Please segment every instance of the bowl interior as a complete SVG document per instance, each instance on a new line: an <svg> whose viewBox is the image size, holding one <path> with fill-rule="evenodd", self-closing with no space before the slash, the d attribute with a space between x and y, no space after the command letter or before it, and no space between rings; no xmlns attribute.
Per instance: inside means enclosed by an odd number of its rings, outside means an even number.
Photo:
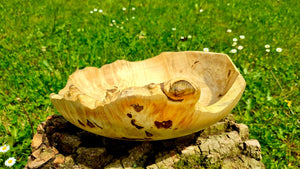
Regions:
<svg viewBox="0 0 300 169"><path fill-rule="evenodd" d="M224 96L228 90L229 90L239 73L229 58L229 57L223 54L198 52L168 52L160 54L158 57L151 58L143 61L131 62L120 60L113 63L102 66L100 69L92 67L90 67L77 71L71 75L69 81L65 88L60 91L59 94L64 94L69 86L68 84L73 84L83 93L92 97L95 99L100 100L104 99L108 90L119 90L121 91L126 88L135 87L140 87L154 83L159 84L175 78L182 78L189 79L194 82L201 91L201 95L198 102L203 106L208 106L216 102Z"/></svg>

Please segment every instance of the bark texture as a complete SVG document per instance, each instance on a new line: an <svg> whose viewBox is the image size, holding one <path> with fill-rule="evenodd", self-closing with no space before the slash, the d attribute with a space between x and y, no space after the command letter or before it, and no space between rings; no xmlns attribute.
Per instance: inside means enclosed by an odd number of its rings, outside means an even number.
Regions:
<svg viewBox="0 0 300 169"><path fill-rule="evenodd" d="M236 123L232 115L230 114L219 122L199 132L187 136L169 140L145 142L116 140L96 135L78 128L70 123L59 115L53 115L48 117L46 121L41 123L38 127L31 144L32 151L25 169L44 169L48 168L75 169L126 169L135 168L158 169L183 168L220 168L224 169L237 168L265 168L262 162L261 149L259 142L256 140L248 139L249 131L246 125Z"/></svg>

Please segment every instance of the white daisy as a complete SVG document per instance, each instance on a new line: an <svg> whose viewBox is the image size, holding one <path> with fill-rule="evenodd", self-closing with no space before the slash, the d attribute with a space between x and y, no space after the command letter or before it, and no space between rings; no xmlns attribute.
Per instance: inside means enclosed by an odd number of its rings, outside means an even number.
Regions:
<svg viewBox="0 0 300 169"><path fill-rule="evenodd" d="M277 53L278 52L282 52L282 48L276 48Z"/></svg>
<svg viewBox="0 0 300 169"><path fill-rule="evenodd" d="M267 44L266 43L265 48L270 48L270 46L271 45Z"/></svg>
<svg viewBox="0 0 300 169"><path fill-rule="evenodd" d="M121 9L124 11L127 9L124 7Z"/></svg>
<svg viewBox="0 0 300 169"><path fill-rule="evenodd" d="M117 21L113 20L112 19L112 23L115 23Z"/></svg>
<svg viewBox="0 0 300 169"><path fill-rule="evenodd" d="M233 41L236 42L239 40L237 38L233 38Z"/></svg>
<svg viewBox="0 0 300 169"><path fill-rule="evenodd" d="M182 40L186 37L183 36L182 35L180 39Z"/></svg>
<svg viewBox="0 0 300 169"><path fill-rule="evenodd" d="M243 46L238 46L238 50L242 50L243 48Z"/></svg>
<svg viewBox="0 0 300 169"><path fill-rule="evenodd" d="M10 167L11 167L16 163L16 159L13 157L8 158L5 162L5 166Z"/></svg>
<svg viewBox="0 0 300 169"><path fill-rule="evenodd" d="M44 52L46 52L46 46L42 46L41 48L43 49L40 49Z"/></svg>
<svg viewBox="0 0 300 169"><path fill-rule="evenodd" d="M231 51L230 49L230 53L237 53L237 50L236 49L232 49Z"/></svg>
<svg viewBox="0 0 300 169"><path fill-rule="evenodd" d="M237 44L237 42L233 42L232 46L236 46Z"/></svg>
<svg viewBox="0 0 300 169"><path fill-rule="evenodd" d="M173 31L177 30L175 29L177 28L172 28Z"/></svg>
<svg viewBox="0 0 300 169"><path fill-rule="evenodd" d="M91 15L93 12L94 11L90 11Z"/></svg>
<svg viewBox="0 0 300 169"><path fill-rule="evenodd" d="M135 19L134 15L132 18L133 19Z"/></svg>
<svg viewBox="0 0 300 169"><path fill-rule="evenodd" d="M239 38L241 39L245 39L245 36L244 35L240 35Z"/></svg>
<svg viewBox="0 0 300 169"><path fill-rule="evenodd" d="M201 13L205 10L202 9L200 9L199 12Z"/></svg>
<svg viewBox="0 0 300 169"><path fill-rule="evenodd" d="M209 48L204 48L203 51L205 52L209 52Z"/></svg>
<svg viewBox="0 0 300 169"><path fill-rule="evenodd" d="M231 29L227 29L227 32L230 33L233 31Z"/></svg>
<svg viewBox="0 0 300 169"><path fill-rule="evenodd" d="M266 49L266 52L270 52L270 49Z"/></svg>
<svg viewBox="0 0 300 169"><path fill-rule="evenodd" d="M135 7L132 7L133 12L135 9Z"/></svg>
<svg viewBox="0 0 300 169"><path fill-rule="evenodd" d="M95 7L94 11L97 12L97 9Z"/></svg>
<svg viewBox="0 0 300 169"><path fill-rule="evenodd" d="M0 152L4 153L8 151L10 148L10 146L9 145L5 145L0 147Z"/></svg>
<svg viewBox="0 0 300 169"><path fill-rule="evenodd" d="M191 38L193 37L190 35L188 35L189 40Z"/></svg>
<svg viewBox="0 0 300 169"><path fill-rule="evenodd" d="M101 9L100 8L98 12L100 13L103 13L103 10Z"/></svg>

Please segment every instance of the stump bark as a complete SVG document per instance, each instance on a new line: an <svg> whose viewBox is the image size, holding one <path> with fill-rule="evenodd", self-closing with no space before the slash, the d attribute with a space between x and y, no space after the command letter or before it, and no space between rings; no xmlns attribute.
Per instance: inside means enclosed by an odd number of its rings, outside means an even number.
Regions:
<svg viewBox="0 0 300 169"><path fill-rule="evenodd" d="M48 168L73 169L122 169L139 168L154 169L187 168L220 168L224 169L239 168L266 168L261 161L262 157L260 144L257 140L249 139L249 131L247 126L243 124L239 124L235 122L232 114L229 115L217 123L199 132L183 137L161 141L143 142L116 140L96 135L80 129L68 122L60 115L53 115L48 117L46 121L41 123L38 127L31 144L32 151L25 169L44 169Z"/></svg>

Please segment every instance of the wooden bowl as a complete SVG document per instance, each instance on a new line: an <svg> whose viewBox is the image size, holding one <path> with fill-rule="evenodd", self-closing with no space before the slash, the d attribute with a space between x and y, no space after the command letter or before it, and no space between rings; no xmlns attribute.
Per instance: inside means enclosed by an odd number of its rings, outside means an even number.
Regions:
<svg viewBox="0 0 300 169"><path fill-rule="evenodd" d="M69 121L80 128L96 134L111 138L131 140L160 140L174 138L190 134L203 129L217 122L231 111L236 105L241 97L246 85L245 81L237 69L228 56L224 54L192 51L186 52L165 52L155 57L141 61L131 62L123 60L119 60L101 67L102 68L89 67L76 71L70 76L66 85L58 94L51 94L50 98L55 108Z"/></svg>

